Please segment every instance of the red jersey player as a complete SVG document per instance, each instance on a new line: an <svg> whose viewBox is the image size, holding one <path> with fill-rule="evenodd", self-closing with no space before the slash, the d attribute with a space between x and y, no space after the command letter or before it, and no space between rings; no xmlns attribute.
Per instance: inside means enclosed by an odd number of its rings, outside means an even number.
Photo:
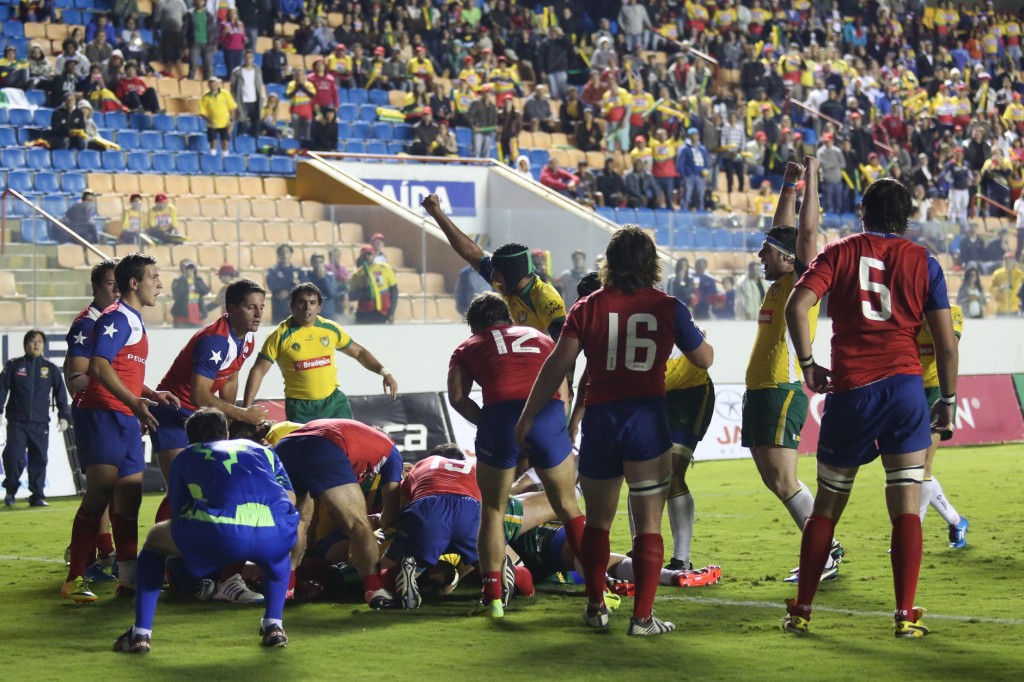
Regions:
<svg viewBox="0 0 1024 682"><path fill-rule="evenodd" d="M671 443L665 394L666 362L675 344L696 367L709 368L713 360L713 350L694 323L686 305L654 288L661 282L661 269L655 244L641 228L630 224L617 231L609 243L601 269L602 289L578 301L571 310L557 344L538 377L516 428L516 436L522 441L549 396L582 350L589 374L579 467L587 513L581 557L589 602L583 617L589 627L608 628L609 615L603 598L609 554L609 529L615 516L623 477L627 482L636 534L632 552L637 580L633 615L627 632L631 635L656 635L674 630L674 625L654 617L652 607L664 555L661 522L671 477Z"/></svg>
<svg viewBox="0 0 1024 682"><path fill-rule="evenodd" d="M165 391L154 391L144 385L145 365L148 355L148 340L140 312L143 307L154 305L162 287L155 259L144 254L129 254L120 260L114 270L116 284L122 298L107 308L96 321L92 333L89 383L79 402L75 415L79 458L87 480L86 490L73 524L68 577L61 591L62 596L78 603L95 602L96 598L83 575L86 562L94 549L101 516L112 499L114 504L111 520L119 567L118 595L133 593L138 531L137 517L142 495L142 473L145 468L141 436L143 428L152 432L158 426L148 408L158 403L178 405L178 399Z"/></svg>
<svg viewBox="0 0 1024 682"><path fill-rule="evenodd" d="M538 407L536 421L524 436L522 451L516 441L514 429L537 374L555 346L550 338L532 327L514 326L505 299L490 291L471 301L466 318L473 335L456 349L451 358L448 377L448 396L452 407L477 427L476 441L477 473L482 495L482 509L478 542L482 579L482 599L478 612L495 617L503 617L514 580L514 570L504 551L504 513L518 460L525 454L541 479L553 509L565 525L569 544L577 556L585 522L575 497L576 469L566 423L566 405L556 392L557 384L546 394ZM482 387L483 408L468 397L474 381Z"/></svg>
<svg viewBox="0 0 1024 682"><path fill-rule="evenodd" d="M481 494L476 477L476 459L466 459L457 448L448 448L455 457L431 455L418 462L406 476L401 485L403 510L398 521L396 534L381 563L385 586L394 591L400 605L404 608L418 608L421 601L416 579L419 573L436 565L442 554L457 553L466 564L475 564L477 560L477 535L480 523ZM397 564L399 568L397 572L392 569Z"/></svg>
<svg viewBox="0 0 1024 682"><path fill-rule="evenodd" d="M804 525L800 563L800 575L819 575L828 557L835 526L846 505L859 467L881 456L886 478L886 498L892 526L891 552L896 599L895 628L896 637L920 637L928 633L914 604L922 551L919 497L931 432L951 428L955 398L958 357L943 271L924 248L902 238L912 211L911 196L900 182L886 177L869 185L862 198L861 217L865 232L828 245L798 281L786 307L787 324L807 386L820 393L829 392L825 400L817 457L819 486L812 513ZM807 313L826 292L830 292L829 307L833 320L831 371L813 362ZM933 334L941 396L928 412L916 339L925 318ZM797 598L788 600L783 630L799 634L806 632L818 581L801 579Z"/></svg>

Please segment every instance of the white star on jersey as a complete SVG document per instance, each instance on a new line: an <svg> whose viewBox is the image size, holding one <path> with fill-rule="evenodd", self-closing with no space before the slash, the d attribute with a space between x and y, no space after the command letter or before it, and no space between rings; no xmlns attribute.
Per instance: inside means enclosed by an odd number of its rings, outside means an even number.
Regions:
<svg viewBox="0 0 1024 682"><path fill-rule="evenodd" d="M103 334L113 338L114 334L118 331L113 322L104 328Z"/></svg>
<svg viewBox="0 0 1024 682"><path fill-rule="evenodd" d="M73 337L76 344L84 344L85 338L86 338L80 330L77 335Z"/></svg>
<svg viewBox="0 0 1024 682"><path fill-rule="evenodd" d="M222 355L221 351L212 351L211 355L210 362L214 362L218 363L222 362Z"/></svg>

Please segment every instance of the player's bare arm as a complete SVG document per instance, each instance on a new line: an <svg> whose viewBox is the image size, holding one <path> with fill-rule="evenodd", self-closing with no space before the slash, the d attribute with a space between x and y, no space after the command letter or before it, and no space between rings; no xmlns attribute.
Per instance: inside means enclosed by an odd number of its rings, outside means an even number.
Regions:
<svg viewBox="0 0 1024 682"><path fill-rule="evenodd" d="M456 253L466 261L469 265L478 270L484 253L480 246L458 228L454 223L441 209L439 199L436 194L430 194L422 200L421 205L428 214L435 220Z"/></svg>
<svg viewBox="0 0 1024 682"><path fill-rule="evenodd" d="M933 432L940 432L951 429L957 388L958 364L958 343L953 329L950 309L929 310L925 314L932 336L941 394L940 400L931 407L932 428Z"/></svg>
<svg viewBox="0 0 1024 682"><path fill-rule="evenodd" d="M363 367L372 372L383 376L383 391L388 394L394 399L397 399L398 385L392 374L366 349L354 341L341 352L358 361Z"/></svg>
<svg viewBox="0 0 1024 682"><path fill-rule="evenodd" d="M144 385L142 393L143 397L153 401L158 404L167 405L173 405L177 408L180 408L180 402L179 398L168 391L158 390L152 389Z"/></svg>
<svg viewBox="0 0 1024 682"><path fill-rule="evenodd" d="M89 374L98 381L115 397L128 407L146 430L155 430L158 425L157 421L150 413L148 408L157 403L142 396L135 397L125 386L109 361L101 356L95 355L90 358Z"/></svg>
<svg viewBox="0 0 1024 682"><path fill-rule="evenodd" d="M545 362L535 382L515 430L517 440L524 449L526 448L526 437L532 427L534 418L547 403L563 381L582 348L578 340L561 335L552 353Z"/></svg>
<svg viewBox="0 0 1024 682"><path fill-rule="evenodd" d="M389 530L393 531L396 527L401 509L401 497L400 484L396 482L385 483L381 488L382 509L379 518L379 522L381 530Z"/></svg>
<svg viewBox="0 0 1024 682"><path fill-rule="evenodd" d="M809 288L798 286L793 291L787 303L785 311L787 326L798 361L801 366L806 385L817 393L826 393L830 387L830 371L813 361L808 314L810 310L817 302L817 296Z"/></svg>
<svg viewBox="0 0 1024 682"><path fill-rule="evenodd" d="M773 218L772 226L796 227L796 212L795 208L796 198L796 185L804 175L804 168L801 164L794 162L788 162L784 172L783 185Z"/></svg>
<svg viewBox="0 0 1024 682"><path fill-rule="evenodd" d="M683 354L692 364L701 369L706 369L710 368L714 360L714 348L705 340L696 348L690 351L684 351Z"/></svg>
<svg viewBox="0 0 1024 682"><path fill-rule="evenodd" d="M481 407L469 397L473 382L472 377L459 366L455 366L449 370L447 381L447 388L449 404L464 418L473 425L478 425L481 414Z"/></svg>
<svg viewBox="0 0 1024 682"><path fill-rule="evenodd" d="M238 374L233 375L221 388L219 397L213 393L213 380L194 372L191 376L191 396L194 403L197 407L208 407L220 409L231 420L236 420L251 424L257 424L265 418L267 413L266 408L261 405L251 405L245 408L240 408L235 405L235 398L238 388Z"/></svg>
<svg viewBox="0 0 1024 682"><path fill-rule="evenodd" d="M568 426L570 438L575 443L585 412L585 402L587 389L588 375L587 369L585 368L580 378L578 386L574 397L574 401L570 411Z"/></svg>
<svg viewBox="0 0 1024 682"><path fill-rule="evenodd" d="M798 232L797 237L796 254L797 260L805 266L809 264L818 253L817 240L821 212L819 203L818 180L820 161L814 156L805 156L803 160L805 187L797 226Z"/></svg>
<svg viewBox="0 0 1024 682"><path fill-rule="evenodd" d="M66 385L69 392L73 395L85 390L89 381L89 368L90 358L82 356L73 357L66 356L63 370Z"/></svg>
<svg viewBox="0 0 1024 682"><path fill-rule="evenodd" d="M243 406L248 407L252 405L258 393L264 378L274 364L264 356L259 356L251 369L247 379L243 397Z"/></svg>

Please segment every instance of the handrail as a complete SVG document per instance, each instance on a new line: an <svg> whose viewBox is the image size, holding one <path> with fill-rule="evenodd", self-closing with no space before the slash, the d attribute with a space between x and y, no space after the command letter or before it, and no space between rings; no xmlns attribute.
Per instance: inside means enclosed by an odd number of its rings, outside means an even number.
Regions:
<svg viewBox="0 0 1024 682"><path fill-rule="evenodd" d="M321 152L309 152L309 157L326 158L351 158L357 160L380 159L387 159L391 161L413 161L431 163L445 163L475 165L492 165L498 163L494 159L474 157L452 157L444 156L440 157L403 154L374 154L339 152Z"/></svg>
<svg viewBox="0 0 1024 682"><path fill-rule="evenodd" d="M975 195L977 199L982 200L1003 211L1015 219L1018 217L1018 214L1010 208L984 195L979 192Z"/></svg>
<svg viewBox="0 0 1024 682"><path fill-rule="evenodd" d="M831 123L840 129L844 128L842 123L820 112L813 109L794 99L790 98L788 101L792 104L809 113ZM885 151L891 156L894 154L894 148L876 140L872 136L872 142L878 147Z"/></svg>
<svg viewBox="0 0 1024 682"><path fill-rule="evenodd" d="M102 259L107 259L108 256L49 213L35 204L15 189L7 188L0 197L1 206L0 211L0 255L6 254L6 243L7 197L12 196L28 205L34 211L38 213L46 219L56 225L84 247L90 250Z"/></svg>

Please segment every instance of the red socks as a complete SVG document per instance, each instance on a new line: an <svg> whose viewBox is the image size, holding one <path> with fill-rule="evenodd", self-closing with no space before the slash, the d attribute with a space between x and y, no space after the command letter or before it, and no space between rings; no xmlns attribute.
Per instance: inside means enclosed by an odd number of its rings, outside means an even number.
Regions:
<svg viewBox="0 0 1024 682"><path fill-rule="evenodd" d="M114 548L113 539L111 533L99 533L97 536L96 545L99 556L101 559L109 556L114 553Z"/></svg>
<svg viewBox="0 0 1024 682"><path fill-rule="evenodd" d="M805 523L802 538L800 555L798 593L797 602L800 607L805 607L809 610L817 590L821 573L827 563L835 527L835 521L829 518L816 516L812 514Z"/></svg>
<svg viewBox="0 0 1024 682"><path fill-rule="evenodd" d="M75 517L72 529L70 560L67 581L73 580L84 575L86 565L96 546L96 538L99 528L100 518L88 515L80 509Z"/></svg>
<svg viewBox="0 0 1024 682"><path fill-rule="evenodd" d="M501 600L502 594L502 584L503 576L501 571L484 572L481 579L482 585L482 601L486 604L496 600Z"/></svg>
<svg viewBox="0 0 1024 682"><path fill-rule="evenodd" d="M118 562L136 560L138 551L138 520L136 516L127 517L115 512L110 515L111 525L116 546L116 557ZM93 542L95 542L95 528L93 534Z"/></svg>
<svg viewBox="0 0 1024 682"><path fill-rule="evenodd" d="M383 587L394 594L397 590L397 583L396 585L395 571L399 568L397 567L382 568L380 575Z"/></svg>
<svg viewBox="0 0 1024 682"><path fill-rule="evenodd" d="M589 602L593 604L603 604L606 581L606 575L610 551L609 530L592 527L588 524L584 527L578 559L582 567L586 586L586 590Z"/></svg>
<svg viewBox="0 0 1024 682"><path fill-rule="evenodd" d="M564 526L566 536L566 540L570 548L577 560L580 560L582 541L586 518L582 514L569 520Z"/></svg>
<svg viewBox="0 0 1024 682"><path fill-rule="evenodd" d="M383 587L383 582L379 573L374 573L363 578L364 597L367 603L369 603L372 596L375 592Z"/></svg>
<svg viewBox="0 0 1024 682"><path fill-rule="evenodd" d="M523 597L531 597L535 596L535 588L532 575L528 569L524 566L514 566L515 578L515 586L516 594Z"/></svg>
<svg viewBox="0 0 1024 682"><path fill-rule="evenodd" d="M916 514L905 514L896 518L892 523L891 555L897 612L911 620L922 558L922 533L920 519Z"/></svg>
<svg viewBox="0 0 1024 682"><path fill-rule="evenodd" d="M640 534L635 537L633 545L633 565L636 583L633 616L637 620L647 620L652 614L653 603L659 582L660 573L664 557L664 548L663 539L660 534Z"/></svg>
<svg viewBox="0 0 1024 682"><path fill-rule="evenodd" d="M169 499L166 495L161 501L155 516L155 522L158 523L166 520L170 520L171 516L171 511Z"/></svg>

